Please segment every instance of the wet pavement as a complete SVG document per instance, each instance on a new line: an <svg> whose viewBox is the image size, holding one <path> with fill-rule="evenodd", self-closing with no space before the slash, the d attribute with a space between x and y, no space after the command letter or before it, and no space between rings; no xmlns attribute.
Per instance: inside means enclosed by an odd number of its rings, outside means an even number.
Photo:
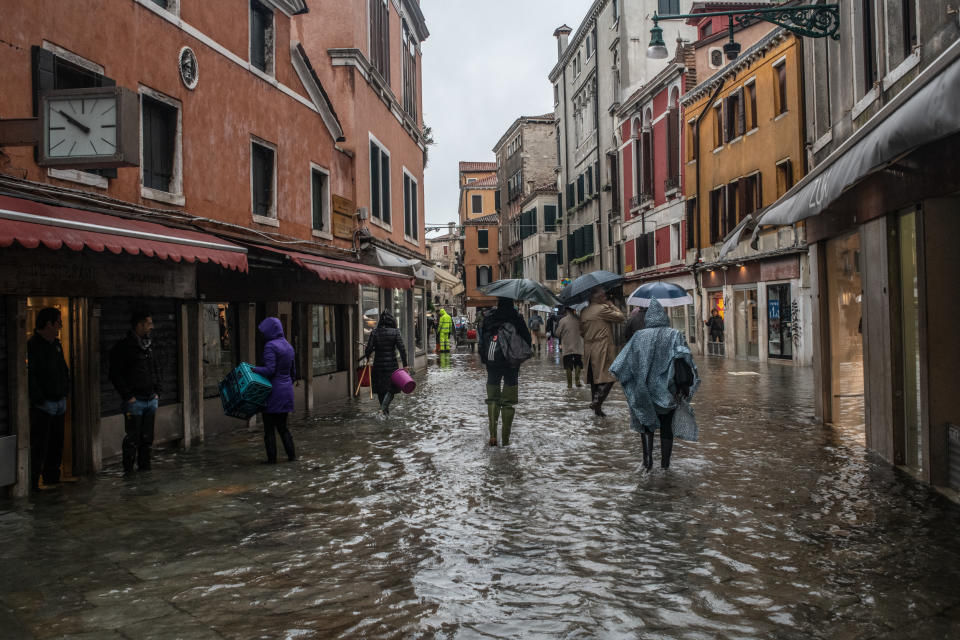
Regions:
<svg viewBox="0 0 960 640"><path fill-rule="evenodd" d="M629 430L626 404L618 386L610 396L605 420L591 416L586 389L567 391L562 370L546 355L523 366L520 399L511 447L488 449L482 371L474 355L461 353L430 365L414 395L396 400L390 421L375 420L372 402L349 402L292 423L300 461L262 466L262 437L252 430L216 437L189 451L160 452L152 472L124 481L117 469L26 501L0 503L0 638L738 638L960 638L960 508L864 452L862 430L817 426L812 419L812 378L810 370L712 358L699 362L704 382L695 404L701 426L701 443L677 443L671 471L640 476L640 439Z"/></svg>

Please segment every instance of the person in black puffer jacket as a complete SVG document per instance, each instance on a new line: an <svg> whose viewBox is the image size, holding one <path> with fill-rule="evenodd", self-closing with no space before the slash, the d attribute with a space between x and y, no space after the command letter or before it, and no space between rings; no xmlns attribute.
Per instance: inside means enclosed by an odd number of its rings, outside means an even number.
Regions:
<svg viewBox="0 0 960 640"><path fill-rule="evenodd" d="M364 353L364 357L374 356L371 383L380 403L380 409L385 416L389 416L389 406L395 394L399 393L400 389L391 383L391 375L399 368L396 355L398 350L404 369L407 369L407 357L401 333L393 316L385 310L381 315L377 326L370 335Z"/></svg>
<svg viewBox="0 0 960 640"><path fill-rule="evenodd" d="M506 298L498 298L498 306L485 315L483 321L483 330L480 343L480 356L487 369L487 382L486 386L490 440L489 446L497 446L497 426L499 415L503 416L502 439L502 446L508 445L516 405L518 401L518 387L519 367L510 367L506 363L495 360L488 360L488 353L491 341L503 325L508 323L514 326L519 337L529 345L532 338L526 323L514 306L513 300ZM504 386L501 390L501 380Z"/></svg>

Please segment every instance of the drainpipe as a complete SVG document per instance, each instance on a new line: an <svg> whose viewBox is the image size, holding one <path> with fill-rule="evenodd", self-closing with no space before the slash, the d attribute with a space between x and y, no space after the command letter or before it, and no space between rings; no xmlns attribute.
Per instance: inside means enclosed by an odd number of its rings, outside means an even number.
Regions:
<svg viewBox="0 0 960 640"><path fill-rule="evenodd" d="M594 105L595 103L595 126L597 146L597 160L596 165L597 171L594 179L595 183L599 177L601 162L601 142L599 116L599 72L600 68L599 61L599 50L597 50L594 57L596 68L595 82L596 84ZM602 240L604 229L609 229L609 222L604 225L603 214L603 209L602 184L601 189L597 189L598 214L600 221L600 228L597 235L597 244L599 248L600 264L600 269L604 269L604 252ZM609 243L609 232L608 234L608 245Z"/></svg>
<svg viewBox="0 0 960 640"><path fill-rule="evenodd" d="M562 87L563 139L563 155L562 162L564 181L562 193L565 199L569 193L569 177L568 146L569 142L567 121L568 119L566 77L566 65L564 63L561 78ZM570 225L570 220L564 211L564 226L567 231L563 236L565 263L565 273L567 278L571 278L571 268L569 247L567 241ZM565 208L569 209L571 204L568 200L565 204Z"/></svg>

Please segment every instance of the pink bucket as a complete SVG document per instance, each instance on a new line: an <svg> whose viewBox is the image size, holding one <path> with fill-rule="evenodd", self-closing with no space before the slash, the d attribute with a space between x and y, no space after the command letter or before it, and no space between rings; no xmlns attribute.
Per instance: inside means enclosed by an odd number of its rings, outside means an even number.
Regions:
<svg viewBox="0 0 960 640"><path fill-rule="evenodd" d="M409 394L413 392L416 387L416 383L412 378L407 371L401 368L393 372L391 379L392 384L400 388L404 394Z"/></svg>

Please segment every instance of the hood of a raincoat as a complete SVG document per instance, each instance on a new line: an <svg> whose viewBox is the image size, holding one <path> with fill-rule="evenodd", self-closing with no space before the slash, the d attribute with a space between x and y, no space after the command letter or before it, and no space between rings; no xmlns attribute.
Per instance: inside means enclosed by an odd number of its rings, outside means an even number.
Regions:
<svg viewBox="0 0 960 640"><path fill-rule="evenodd" d="M284 338L283 326L279 319L275 317L266 317L258 326L259 331L269 340Z"/></svg>
<svg viewBox="0 0 960 640"><path fill-rule="evenodd" d="M377 327L380 328L397 328L397 323L394 317L389 312L385 311L380 315Z"/></svg>
<svg viewBox="0 0 960 640"><path fill-rule="evenodd" d="M644 324L645 328L669 327L670 323L669 318L665 309L656 299L652 299L645 316L645 320Z"/></svg>
<svg viewBox="0 0 960 640"><path fill-rule="evenodd" d="M449 314L444 310L446 309L441 309L439 313L439 317L441 318L445 317L449 317Z"/></svg>

